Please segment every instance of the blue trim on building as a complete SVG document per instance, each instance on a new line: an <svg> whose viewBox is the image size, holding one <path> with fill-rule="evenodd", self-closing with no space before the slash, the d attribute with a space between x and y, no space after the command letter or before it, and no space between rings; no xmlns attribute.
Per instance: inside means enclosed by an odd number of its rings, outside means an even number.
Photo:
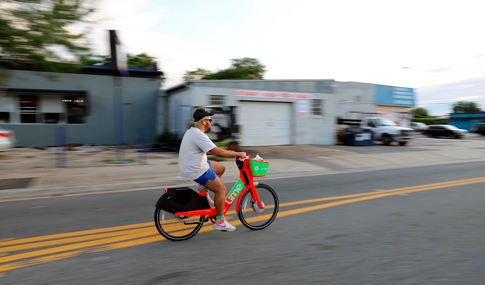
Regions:
<svg viewBox="0 0 485 285"><path fill-rule="evenodd" d="M481 113L450 113L449 118L449 124L456 126L457 128L464 129L471 131L471 128L476 125L481 124L479 123L485 122L485 112Z"/></svg>
<svg viewBox="0 0 485 285"><path fill-rule="evenodd" d="M452 118L469 119L483 118L485 121L485 113L451 113L450 115L450 119Z"/></svg>

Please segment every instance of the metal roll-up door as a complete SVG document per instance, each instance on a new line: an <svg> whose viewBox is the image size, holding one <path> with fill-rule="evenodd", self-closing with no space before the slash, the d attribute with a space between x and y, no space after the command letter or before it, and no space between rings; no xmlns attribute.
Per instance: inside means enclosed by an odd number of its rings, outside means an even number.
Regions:
<svg viewBox="0 0 485 285"><path fill-rule="evenodd" d="M238 111L239 117L238 123L241 127L240 137L242 146L257 146L280 145L284 145L291 144L291 119L292 115L291 108L291 103L269 102L249 102L243 101L240 102Z"/></svg>

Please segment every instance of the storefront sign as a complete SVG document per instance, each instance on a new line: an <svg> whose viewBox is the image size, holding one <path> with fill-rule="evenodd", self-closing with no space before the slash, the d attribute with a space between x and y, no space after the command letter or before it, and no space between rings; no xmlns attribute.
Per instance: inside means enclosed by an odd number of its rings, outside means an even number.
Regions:
<svg viewBox="0 0 485 285"><path fill-rule="evenodd" d="M401 105L404 106L414 106L415 102L414 89L412 88L397 87L391 86L379 85L375 85L375 103L378 104Z"/></svg>
<svg viewBox="0 0 485 285"><path fill-rule="evenodd" d="M277 92L265 91L243 90L236 90L235 93L237 96L266 98L291 99L311 99L313 95L309 94L299 93Z"/></svg>
<svg viewBox="0 0 485 285"><path fill-rule="evenodd" d="M414 103L414 94L413 89L410 88L394 87L392 89L392 102L393 104L402 105L413 105Z"/></svg>

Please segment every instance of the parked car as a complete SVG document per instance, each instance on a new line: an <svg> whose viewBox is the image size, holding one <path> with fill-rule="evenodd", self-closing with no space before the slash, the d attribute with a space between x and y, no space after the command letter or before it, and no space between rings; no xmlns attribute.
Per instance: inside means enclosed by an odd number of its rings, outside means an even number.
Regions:
<svg viewBox="0 0 485 285"><path fill-rule="evenodd" d="M420 122L411 122L410 127L416 132L424 133L428 128L429 127L425 124Z"/></svg>
<svg viewBox="0 0 485 285"><path fill-rule="evenodd" d="M0 151L6 151L14 147L15 147L16 141L14 134L14 132L0 127Z"/></svg>
<svg viewBox="0 0 485 285"><path fill-rule="evenodd" d="M427 127L429 128L423 133L426 135L430 137L446 137L457 138L461 138L466 135L467 131L463 129L459 129L456 127L452 125L431 125Z"/></svg>
<svg viewBox="0 0 485 285"><path fill-rule="evenodd" d="M378 117L364 117L360 122L360 127L363 129L372 131L374 134L374 141L381 141L385 145L389 145L393 142L397 142L400 146L404 146L413 139L413 134L414 132L411 128L398 126L396 123L391 120Z"/></svg>
<svg viewBox="0 0 485 285"><path fill-rule="evenodd" d="M485 123L480 123L480 124L473 126L472 125L471 131L475 133L482 134L480 135L485 136Z"/></svg>

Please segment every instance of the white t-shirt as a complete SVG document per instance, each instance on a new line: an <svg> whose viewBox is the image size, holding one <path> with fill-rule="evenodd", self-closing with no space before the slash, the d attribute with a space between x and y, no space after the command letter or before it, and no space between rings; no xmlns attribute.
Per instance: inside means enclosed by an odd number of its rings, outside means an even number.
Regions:
<svg viewBox="0 0 485 285"><path fill-rule="evenodd" d="M189 180L195 180L204 174L209 168L207 161L207 157L206 153L217 146L211 141L207 135L197 128L193 127L186 131L182 140L179 152L179 167L182 178Z"/></svg>

